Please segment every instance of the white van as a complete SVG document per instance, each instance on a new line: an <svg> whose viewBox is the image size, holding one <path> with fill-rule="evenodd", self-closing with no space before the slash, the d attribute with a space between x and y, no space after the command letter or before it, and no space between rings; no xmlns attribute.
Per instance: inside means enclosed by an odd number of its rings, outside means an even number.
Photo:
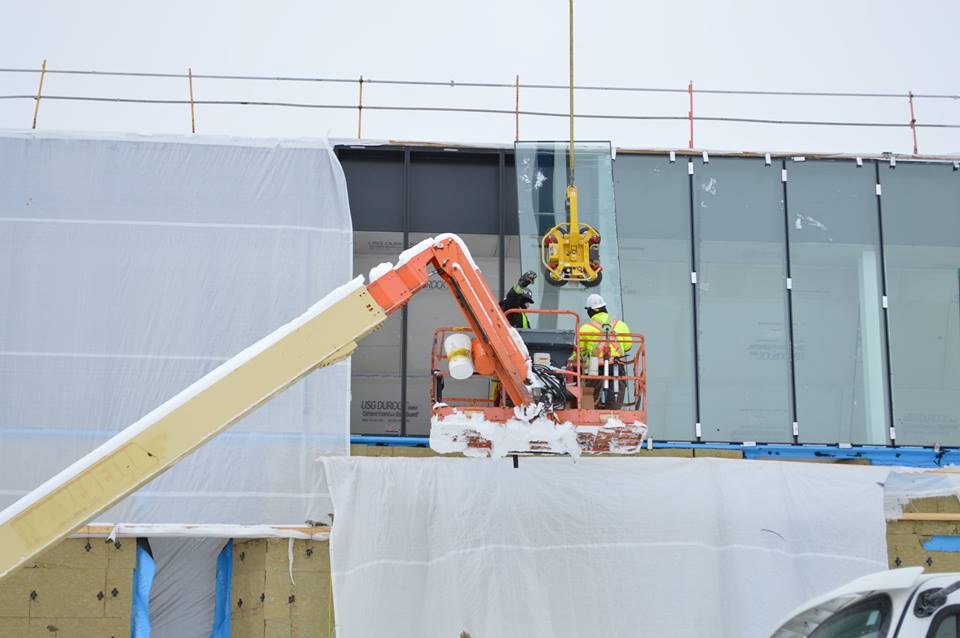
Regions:
<svg viewBox="0 0 960 638"><path fill-rule="evenodd" d="M924 574L922 567L910 567L867 575L812 600L791 613L772 635L774 638L960 638L960 573Z"/></svg>

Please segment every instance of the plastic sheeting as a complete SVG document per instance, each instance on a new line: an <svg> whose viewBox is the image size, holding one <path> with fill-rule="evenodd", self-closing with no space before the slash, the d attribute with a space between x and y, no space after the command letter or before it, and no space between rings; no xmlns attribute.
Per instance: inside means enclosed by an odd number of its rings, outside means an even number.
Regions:
<svg viewBox="0 0 960 638"><path fill-rule="evenodd" d="M351 277L351 227L344 176L327 142L119 136L94 137L0 132L0 295L4 308L0 322L0 502L3 508L238 352L296 316ZM322 454L347 454L349 430L349 362L312 373L110 511L98 517L99 521L129 523L301 524L306 520L326 520L330 507L323 473L313 459Z"/></svg>
<svg viewBox="0 0 960 638"><path fill-rule="evenodd" d="M521 459L516 470L510 460L332 458L325 461L337 520L330 537L337 636L458 636L462 630L473 636L768 636L785 614L811 597L861 575L887 568L882 489L888 468L705 459Z"/></svg>
<svg viewBox="0 0 960 638"><path fill-rule="evenodd" d="M351 226L343 173L326 142L195 138L90 137L0 133L0 295L5 308L0 325L0 510L252 343L297 316L351 277ZM345 454L348 449L349 362L314 372L98 519L113 523L297 524L326 518L331 509L323 475L314 460L318 454ZM207 637L214 621L216 561L224 540L155 538L156 576L149 594L138 587L137 635ZM150 595L149 620L142 599Z"/></svg>
<svg viewBox="0 0 960 638"><path fill-rule="evenodd" d="M217 586L218 561L227 541L222 539L204 538L151 538L150 543L156 565L156 573L150 596L151 638L220 638L223 634L216 631L217 610L219 606Z"/></svg>
<svg viewBox="0 0 960 638"><path fill-rule="evenodd" d="M131 614L131 638L151 638L151 625L149 605L149 600L156 568L155 561L149 549L149 545L147 539L137 539L136 562L133 578L132 607Z"/></svg>
<svg viewBox="0 0 960 638"><path fill-rule="evenodd" d="M232 596L231 598L232 582L233 547L233 539L226 543L217 560L216 583L216 597L214 617L214 626L208 638L230 638L231 633L230 626Z"/></svg>

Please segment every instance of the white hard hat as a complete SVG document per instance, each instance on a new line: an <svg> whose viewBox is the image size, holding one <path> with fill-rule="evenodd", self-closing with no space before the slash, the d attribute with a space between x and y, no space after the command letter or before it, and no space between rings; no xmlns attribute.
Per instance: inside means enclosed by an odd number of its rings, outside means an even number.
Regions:
<svg viewBox="0 0 960 638"><path fill-rule="evenodd" d="M606 306L606 304L602 296L596 293L592 293L587 297L586 301L585 308L589 310L595 309Z"/></svg>

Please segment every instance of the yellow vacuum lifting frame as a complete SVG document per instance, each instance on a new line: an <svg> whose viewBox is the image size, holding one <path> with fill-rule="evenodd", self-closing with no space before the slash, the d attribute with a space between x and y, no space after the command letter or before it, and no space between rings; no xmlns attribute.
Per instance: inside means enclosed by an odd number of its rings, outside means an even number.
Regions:
<svg viewBox="0 0 960 638"><path fill-rule="evenodd" d="M0 579L164 471L249 412L314 369L338 362L353 353L357 341L381 326L386 316L359 278L330 294L306 313L245 350L0 513Z"/></svg>

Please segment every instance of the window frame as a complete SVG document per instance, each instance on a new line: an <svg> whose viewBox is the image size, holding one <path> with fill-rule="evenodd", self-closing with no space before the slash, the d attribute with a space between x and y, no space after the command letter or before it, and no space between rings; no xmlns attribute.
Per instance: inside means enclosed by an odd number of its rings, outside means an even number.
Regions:
<svg viewBox="0 0 960 638"><path fill-rule="evenodd" d="M822 630L828 627L828 623L841 620L847 616L860 612L867 608L872 608L879 602L882 616L878 636L884 638L888 635L893 619L893 603L891 597L885 593L878 593L867 597L862 600L842 608L828 618L811 633L807 638L824 638L821 634Z"/></svg>
<svg viewBox="0 0 960 638"><path fill-rule="evenodd" d="M960 638L960 604L951 604L937 611L931 620L926 634L926 638L932 638L936 636L941 624L950 616L957 618L954 638Z"/></svg>

